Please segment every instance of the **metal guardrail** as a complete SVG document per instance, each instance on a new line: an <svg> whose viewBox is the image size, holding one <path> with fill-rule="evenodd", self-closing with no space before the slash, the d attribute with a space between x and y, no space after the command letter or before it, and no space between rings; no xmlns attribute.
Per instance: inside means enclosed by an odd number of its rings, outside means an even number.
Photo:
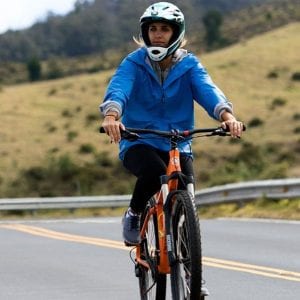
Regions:
<svg viewBox="0 0 300 300"><path fill-rule="evenodd" d="M300 178L296 178L292 179L283 179L273 180L253 181L230 184L203 189L195 192L195 201L197 206L234 202L242 202L262 198L280 199L285 198L300 198ZM6 198L0 199L0 210L28 210L51 209L65 209L88 208L113 207L118 207L127 206L130 200L130 195L112 195L108 196L90 196L68 197L36 198Z"/></svg>
<svg viewBox="0 0 300 300"><path fill-rule="evenodd" d="M258 199L260 198L273 199L300 198L300 178L294 178L292 179L264 180L260 181L253 181L230 184L204 189L196 193L195 197L196 199L196 205L215 204L219 203L236 202L241 202Z"/></svg>

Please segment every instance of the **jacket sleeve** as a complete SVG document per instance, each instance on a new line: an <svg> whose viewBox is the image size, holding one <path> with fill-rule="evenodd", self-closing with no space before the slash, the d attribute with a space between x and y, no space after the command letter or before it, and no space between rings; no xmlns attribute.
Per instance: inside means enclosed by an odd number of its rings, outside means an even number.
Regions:
<svg viewBox="0 0 300 300"><path fill-rule="evenodd" d="M198 64L194 66L191 70L191 77L193 96L197 103L199 103L207 112L213 119L221 120L221 116L224 111L227 111L233 114L232 105L227 99L224 94L213 82L211 78L205 69L199 61Z"/></svg>
<svg viewBox="0 0 300 300"><path fill-rule="evenodd" d="M117 69L110 82L108 86L105 94L103 103L99 107L100 111L105 115L108 110L116 111L121 116L126 106L126 104L130 96L133 86L136 72L136 68L135 64L131 61L125 58L122 62Z"/></svg>

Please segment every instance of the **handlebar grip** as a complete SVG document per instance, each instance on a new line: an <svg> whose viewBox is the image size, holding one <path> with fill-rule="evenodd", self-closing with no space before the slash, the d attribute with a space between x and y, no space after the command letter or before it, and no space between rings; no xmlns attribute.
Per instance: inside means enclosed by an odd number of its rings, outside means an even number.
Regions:
<svg viewBox="0 0 300 300"><path fill-rule="evenodd" d="M138 134L134 133L131 132L125 129L126 130L122 130L121 128L121 137L124 139L126 139L130 141L135 141L139 138L141 137ZM102 133L106 133L103 127L102 126L99 128L99 132Z"/></svg>
<svg viewBox="0 0 300 300"><path fill-rule="evenodd" d="M229 127L227 126L225 130L223 127L221 127L225 132L229 132ZM243 123L243 131L246 131L246 127Z"/></svg>

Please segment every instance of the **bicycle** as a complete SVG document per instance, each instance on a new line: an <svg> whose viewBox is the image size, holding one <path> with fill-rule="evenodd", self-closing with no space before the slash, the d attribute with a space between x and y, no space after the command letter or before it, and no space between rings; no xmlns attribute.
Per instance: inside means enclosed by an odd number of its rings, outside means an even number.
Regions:
<svg viewBox="0 0 300 300"><path fill-rule="evenodd" d="M172 299L177 300L204 300L208 294L202 292L202 258L200 228L199 221L194 200L194 180L192 176L186 176L181 172L178 145L183 140L206 136L225 136L229 133L221 127L215 128L197 129L182 131L163 131L148 129L127 128L121 132L121 137L132 141L148 137L144 135L153 135L163 138L167 138L170 142L169 159L166 174L161 177L161 188L148 202L141 218L140 229L141 243L135 247L135 274L139 279L140 296L142 300L165 300L166 294L166 277L170 274ZM102 127L99 132L105 132ZM179 189L179 185L185 187ZM203 135L194 136L199 133Z"/></svg>

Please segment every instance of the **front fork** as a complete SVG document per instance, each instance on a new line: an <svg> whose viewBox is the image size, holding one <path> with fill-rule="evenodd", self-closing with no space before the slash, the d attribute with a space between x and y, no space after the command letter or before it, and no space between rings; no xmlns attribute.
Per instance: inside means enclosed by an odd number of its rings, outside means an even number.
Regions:
<svg viewBox="0 0 300 300"><path fill-rule="evenodd" d="M177 183L174 190L174 183L180 180L185 182L182 182L189 193L194 199L194 181L193 176L185 176L180 172L176 172L169 176L165 175L161 176L161 188L160 192L155 195L155 199L158 204L156 207L157 220L158 224L158 232L159 250L162 251L158 253L159 257L158 264L158 269L159 273L166 274L170 274L170 267L176 262L175 251L173 248L174 243L173 243L171 231L171 216L174 197L179 192L176 188L177 188ZM136 259L138 264L143 265L147 268L151 268L150 267L147 262L141 259L140 246L137 246L136 253ZM142 227L142 232L145 232L146 228ZM151 209L155 209L154 207Z"/></svg>

